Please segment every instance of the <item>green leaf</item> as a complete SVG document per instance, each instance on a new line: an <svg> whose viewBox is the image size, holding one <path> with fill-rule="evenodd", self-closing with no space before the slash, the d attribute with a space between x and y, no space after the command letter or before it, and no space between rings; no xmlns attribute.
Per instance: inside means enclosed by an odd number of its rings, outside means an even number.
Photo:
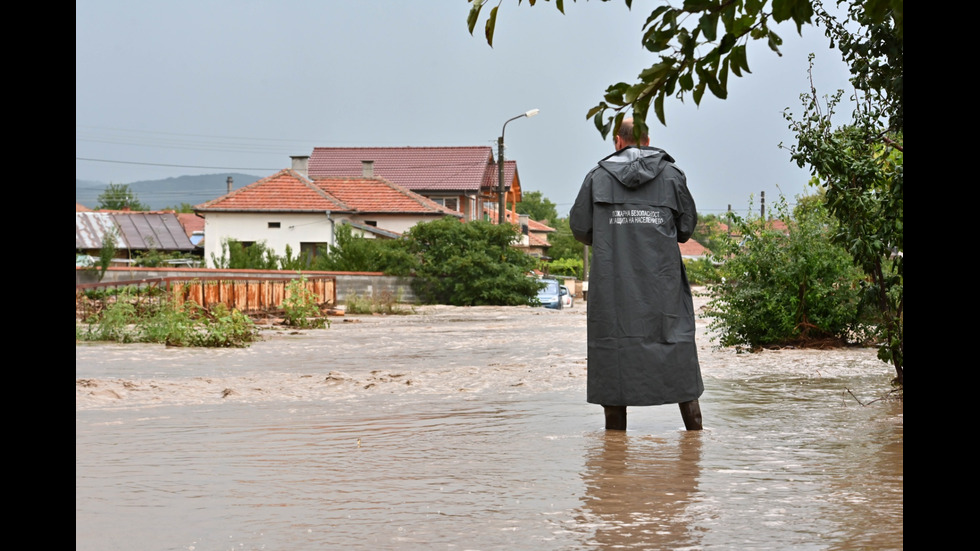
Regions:
<svg viewBox="0 0 980 551"><path fill-rule="evenodd" d="M664 72L668 71L675 62L674 58L664 58L665 60L642 71L639 75L640 79L644 82L650 82L660 77Z"/></svg>
<svg viewBox="0 0 980 551"><path fill-rule="evenodd" d="M474 31L477 20L478 21L480 13L484 4L484 0L470 0L472 4L467 19L467 24L470 34L472 35Z"/></svg>
<svg viewBox="0 0 980 551"><path fill-rule="evenodd" d="M696 105L699 105L705 90L706 84L702 79L697 85L694 90L692 95Z"/></svg>
<svg viewBox="0 0 980 551"><path fill-rule="evenodd" d="M609 86L606 91L605 100L611 104L618 105L623 105L627 102L624 99L624 95L629 91L630 85L624 82L622 82Z"/></svg>
<svg viewBox="0 0 980 551"><path fill-rule="evenodd" d="M708 12L701 16L699 22L699 26L705 38L709 41L714 41L717 36L717 32L718 14L715 12Z"/></svg>
<svg viewBox="0 0 980 551"><path fill-rule="evenodd" d="M556 0L556 8L564 15L564 11L563 0Z"/></svg>
<svg viewBox="0 0 980 551"><path fill-rule="evenodd" d="M603 121L603 116L605 109L602 109L595 114L593 118L594 125L604 138L607 136L607 132L604 128Z"/></svg>
<svg viewBox="0 0 980 551"><path fill-rule="evenodd" d="M669 5L661 5L654 9L648 17L643 27L645 30L652 22L659 21L662 14L671 9Z"/></svg>
<svg viewBox="0 0 980 551"><path fill-rule="evenodd" d="M667 75L667 79L662 88L664 94L669 95L673 95L679 76L676 71L670 71Z"/></svg>
<svg viewBox="0 0 980 551"><path fill-rule="evenodd" d="M690 13L694 13L707 10L711 7L713 2L710 0L685 0L683 4L683 10Z"/></svg>
<svg viewBox="0 0 980 551"><path fill-rule="evenodd" d="M688 91L692 90L694 86L692 73L688 72L681 75L679 79L679 83L683 91Z"/></svg>
<svg viewBox="0 0 980 551"><path fill-rule="evenodd" d="M729 58L725 58L722 63L721 68L719 72L720 80L720 85L727 95L727 86L729 70L730 65L729 62Z"/></svg>
<svg viewBox="0 0 980 551"><path fill-rule="evenodd" d="M664 110L664 100L665 94L661 93L655 98L654 105L655 112L658 118L662 125L666 126Z"/></svg>
<svg viewBox="0 0 980 551"><path fill-rule="evenodd" d="M491 9L490 15L486 23L485 31L486 37L488 44L492 47L493 38L497 13L499 5Z"/></svg>
<svg viewBox="0 0 980 551"><path fill-rule="evenodd" d="M781 56L782 55L778 48L782 45L782 39L777 35L773 32L771 30L768 34L768 43L770 48L775 52Z"/></svg>
<svg viewBox="0 0 980 551"><path fill-rule="evenodd" d="M727 91L726 87L721 84L715 76L714 74L708 74L707 84L709 88L715 96L721 99L727 99Z"/></svg>
<svg viewBox="0 0 980 551"><path fill-rule="evenodd" d="M600 102L599 104L591 108L588 112L586 118L588 119L603 111L609 107L604 102Z"/></svg>
<svg viewBox="0 0 980 551"><path fill-rule="evenodd" d="M726 33L723 37L718 47L718 53L723 54L727 53L736 43L736 37L730 33Z"/></svg>

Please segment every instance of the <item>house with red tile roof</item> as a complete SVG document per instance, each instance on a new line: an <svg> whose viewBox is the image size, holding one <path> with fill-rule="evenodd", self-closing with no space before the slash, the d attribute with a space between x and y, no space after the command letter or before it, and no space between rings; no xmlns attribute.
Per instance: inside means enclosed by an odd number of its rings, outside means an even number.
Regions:
<svg viewBox="0 0 980 551"><path fill-rule="evenodd" d="M338 224L350 224L356 235L371 238L390 238L398 236L419 222L436 220L448 216L462 218L461 214L380 177L364 175L311 179L297 169L284 169L273 175L208 202L195 206L194 211L205 219L205 259L210 264L213 258L223 256L222 246L230 238L244 244L261 242L277 256L284 256L288 245L293 254L314 257L321 248L335 244Z"/></svg>
<svg viewBox="0 0 980 551"><path fill-rule="evenodd" d="M557 230L541 222L531 219L527 214L519 214L512 210L505 210L505 218L507 222L519 226L522 236L519 242L513 245L534 257L547 259L550 246L548 235ZM499 217L499 208L495 205L488 205L485 217L495 225Z"/></svg>
<svg viewBox="0 0 980 551"><path fill-rule="evenodd" d="M491 146L468 146L464 147L316 147L307 161L309 177L313 179L328 178L351 178L368 174L381 177L395 184L426 197L448 208L460 212L466 221L485 219L486 206L499 205L497 181L499 172ZM513 210L521 199L521 188L516 161L504 161L505 203Z"/></svg>

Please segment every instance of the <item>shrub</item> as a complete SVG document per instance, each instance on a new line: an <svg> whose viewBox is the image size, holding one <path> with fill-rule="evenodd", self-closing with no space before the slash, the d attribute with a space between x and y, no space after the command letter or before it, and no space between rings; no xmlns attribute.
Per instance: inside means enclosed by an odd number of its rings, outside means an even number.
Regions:
<svg viewBox="0 0 980 551"><path fill-rule="evenodd" d="M415 256L418 266L412 285L417 297L424 303L464 306L479 305L530 305L536 296L537 282L528 276L537 262L534 258L511 246L519 236L515 227L509 224L497 225L484 221L462 222L449 217L436 221L419 223L412 227L406 235L406 245L409 252Z"/></svg>
<svg viewBox="0 0 980 551"><path fill-rule="evenodd" d="M776 229L772 223L756 219L734 219L733 228L745 238L739 243L729 243L720 281L708 286L714 298L708 303L708 313L714 318L710 328L718 330L718 339L722 345L757 347L792 344L805 345L814 341L831 339L842 343L861 339L860 287L864 274L855 268L847 251L831 242L833 222L820 200L802 201L792 220L783 215L788 231ZM781 200L778 209L785 210L785 202Z"/></svg>
<svg viewBox="0 0 980 551"><path fill-rule="evenodd" d="M223 304L218 304L207 310L193 302L188 302L178 305L168 296L157 295L153 300L146 300L147 296L137 296L129 289L122 289L116 296L108 298L106 307L86 321L88 326L81 327L76 325L76 340L98 341L163 343L174 346L225 347L244 347L258 339L258 331L249 317L237 310L230 310Z"/></svg>
<svg viewBox="0 0 980 551"><path fill-rule="evenodd" d="M323 328L330 323L323 314L315 293L307 287L307 278L302 274L300 279L290 281L286 287L286 296L283 301L284 317L286 325L302 328Z"/></svg>

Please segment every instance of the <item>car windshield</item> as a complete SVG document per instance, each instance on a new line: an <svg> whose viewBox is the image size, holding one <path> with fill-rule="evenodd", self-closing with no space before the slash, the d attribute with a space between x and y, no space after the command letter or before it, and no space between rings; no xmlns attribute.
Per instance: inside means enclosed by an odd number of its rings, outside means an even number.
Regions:
<svg viewBox="0 0 980 551"><path fill-rule="evenodd" d="M557 281L551 280L543 280L545 287L538 291L539 296L550 295L554 295L559 293L559 286Z"/></svg>

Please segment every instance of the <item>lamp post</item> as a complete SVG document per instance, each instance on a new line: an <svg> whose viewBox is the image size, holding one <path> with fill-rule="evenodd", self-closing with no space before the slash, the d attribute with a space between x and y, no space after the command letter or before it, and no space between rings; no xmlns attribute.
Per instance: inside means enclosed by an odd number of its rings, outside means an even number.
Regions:
<svg viewBox="0 0 980 551"><path fill-rule="evenodd" d="M524 117L533 117L539 113L539 109L532 109L522 114L509 119L504 124L498 142L498 199L499 205L498 220L498 224L505 224L505 197L504 168L504 134L507 124L512 121Z"/></svg>

